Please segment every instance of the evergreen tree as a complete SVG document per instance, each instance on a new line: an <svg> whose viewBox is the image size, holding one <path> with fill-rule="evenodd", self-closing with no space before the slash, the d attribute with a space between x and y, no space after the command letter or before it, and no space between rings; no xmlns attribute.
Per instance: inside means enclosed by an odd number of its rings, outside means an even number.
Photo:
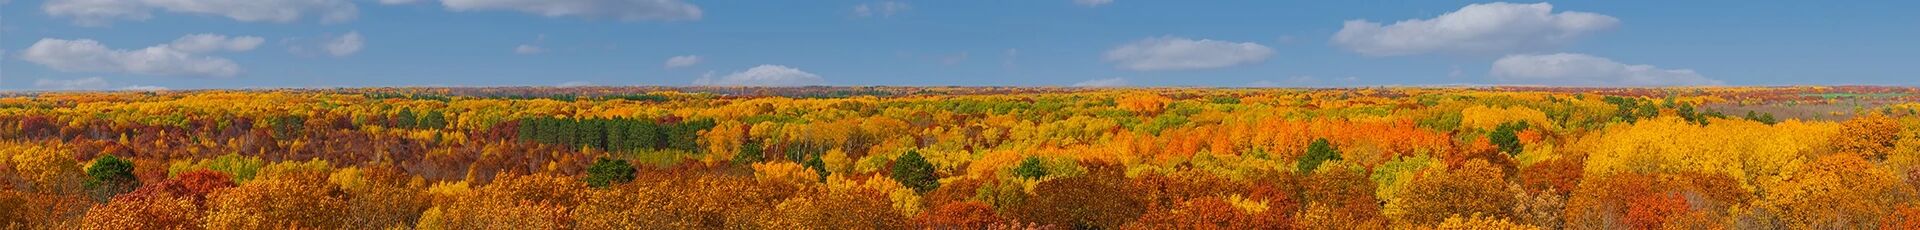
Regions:
<svg viewBox="0 0 1920 230"><path fill-rule="evenodd" d="M447 123L447 119L444 113L439 111L432 111L427 113L424 117L419 120L417 128L430 129L438 129L446 127Z"/></svg>
<svg viewBox="0 0 1920 230"><path fill-rule="evenodd" d="M417 115L409 108L400 111L395 117L396 122L395 127L406 128L412 128L418 126L417 119Z"/></svg>
<svg viewBox="0 0 1920 230"><path fill-rule="evenodd" d="M1038 157L1029 156L1018 165L1014 170L1015 175L1022 178L1035 179L1042 178L1050 174L1049 173L1042 162Z"/></svg>
<svg viewBox="0 0 1920 230"><path fill-rule="evenodd" d="M1340 160L1341 158L1339 150L1332 146L1329 141L1323 138L1318 138L1309 145L1306 155L1301 158L1298 163L1298 168L1301 173L1309 173L1313 171L1326 161L1333 160Z"/></svg>
<svg viewBox="0 0 1920 230"><path fill-rule="evenodd" d="M584 180L590 187L602 188L617 184L629 182L633 180L635 171L633 166L626 160L616 160L604 158L599 158L588 169L588 175Z"/></svg>
<svg viewBox="0 0 1920 230"><path fill-rule="evenodd" d="M96 200L104 201L116 195L134 190L140 186L138 180L132 172L134 166L132 162L110 155L104 155L95 159L91 166L86 169L88 177L84 184L90 191Z"/></svg>
<svg viewBox="0 0 1920 230"><path fill-rule="evenodd" d="M918 192L923 193L933 190L939 186L938 178L935 174L933 166L928 162L916 151L910 151L896 159L892 167L891 174L892 179Z"/></svg>
<svg viewBox="0 0 1920 230"><path fill-rule="evenodd" d="M737 154L733 157L733 162L737 164L749 164L759 162L764 160L763 150L761 144L757 141L750 140L742 144Z"/></svg>
<svg viewBox="0 0 1920 230"><path fill-rule="evenodd" d="M1519 121L1500 125L1492 132L1488 135L1489 141L1497 146L1500 151L1511 156L1521 153L1525 148L1518 138L1518 132L1522 131L1530 125L1523 121Z"/></svg>
<svg viewBox="0 0 1920 230"><path fill-rule="evenodd" d="M831 172L825 169L824 162L818 154L812 155L810 159L803 163L802 165L813 170L817 173L820 182L824 183L826 179L830 174Z"/></svg>

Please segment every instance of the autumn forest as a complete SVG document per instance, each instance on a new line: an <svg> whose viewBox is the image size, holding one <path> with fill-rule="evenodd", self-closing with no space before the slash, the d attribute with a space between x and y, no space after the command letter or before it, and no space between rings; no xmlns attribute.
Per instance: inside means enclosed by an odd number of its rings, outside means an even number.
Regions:
<svg viewBox="0 0 1920 230"><path fill-rule="evenodd" d="M832 87L774 88L726 87L587 87L409 88L59 92L23 92L0 95L0 220L5 229L1920 229L1920 89L1901 87L1806 87L1566 88L1509 87L1276 89L1196 88Z"/></svg>

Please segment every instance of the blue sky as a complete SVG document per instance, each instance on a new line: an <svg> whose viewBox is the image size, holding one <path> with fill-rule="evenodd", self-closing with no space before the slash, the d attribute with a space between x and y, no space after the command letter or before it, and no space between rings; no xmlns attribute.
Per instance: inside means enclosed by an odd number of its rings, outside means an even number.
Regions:
<svg viewBox="0 0 1920 230"><path fill-rule="evenodd" d="M304 87L568 85L803 85L1222 86L1319 86L1493 84L1601 86L1850 84L1915 85L1914 64L1920 61L1920 16L1909 12L1920 4L1912 1L1857 2L1631 1L1515 2L1443 1L1151 1L1133 0L837 1L529 0L0 0L0 90Z"/></svg>

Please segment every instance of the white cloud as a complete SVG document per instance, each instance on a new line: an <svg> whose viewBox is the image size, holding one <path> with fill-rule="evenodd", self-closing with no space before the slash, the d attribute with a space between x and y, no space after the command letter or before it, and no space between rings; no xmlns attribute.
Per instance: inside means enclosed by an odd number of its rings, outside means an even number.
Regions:
<svg viewBox="0 0 1920 230"><path fill-rule="evenodd" d="M518 46L514 48L514 52L517 54L527 55L543 53L547 50L538 46L524 44Z"/></svg>
<svg viewBox="0 0 1920 230"><path fill-rule="evenodd" d="M229 77L237 75L242 72L240 66L229 59L207 56L202 53L210 50L184 50L176 48L170 44L158 45L136 50L121 50L111 49L97 41L88 39L70 40L48 38L40 40L23 52L20 57L26 61L64 72L110 72L152 75L200 76ZM229 50L234 46L222 47Z"/></svg>
<svg viewBox="0 0 1920 230"><path fill-rule="evenodd" d="M1721 85L1725 82L1707 78L1690 69L1663 69L1649 65L1631 65L1619 63L1606 58L1574 53L1557 53L1540 55L1510 55L1497 60L1493 64L1490 73L1496 80L1515 83L1526 83L1591 86L1659 86L1682 85Z"/></svg>
<svg viewBox="0 0 1920 230"><path fill-rule="evenodd" d="M421 0L379 0L379 3L387 5L392 5L411 4L419 2Z"/></svg>
<svg viewBox="0 0 1920 230"><path fill-rule="evenodd" d="M779 65L761 65L743 71L716 78L710 73L694 81L694 85L711 86L752 86L775 87L821 85L825 84L825 80L820 76L797 69Z"/></svg>
<svg viewBox="0 0 1920 230"><path fill-rule="evenodd" d="M685 55L683 56L679 56L671 57L665 61L664 68L669 68L667 69L686 67L696 65L704 60L701 56L693 55Z"/></svg>
<svg viewBox="0 0 1920 230"><path fill-rule="evenodd" d="M322 49L328 54L335 57L343 57L355 54L362 50L364 44L364 40L360 33L356 31L351 31L343 35L327 40L322 45Z"/></svg>
<svg viewBox="0 0 1920 230"><path fill-rule="evenodd" d="M251 36L229 37L224 35L208 34L195 34L182 37L174 41L170 45L171 48L191 53L201 53L217 51L233 51L237 52L253 50L264 42L264 38Z"/></svg>
<svg viewBox="0 0 1920 230"><path fill-rule="evenodd" d="M1484 4L1473 4L1431 19L1410 19L1383 26L1379 23L1365 20L1350 20L1345 22L1342 29L1332 38L1334 43L1364 55L1373 56L1400 56L1439 52L1495 53L1551 47L1565 44L1590 34L1616 27L1620 21L1613 17L1594 13L1570 11L1552 13L1553 6L1547 3L1521 4L1496 2Z"/></svg>
<svg viewBox="0 0 1920 230"><path fill-rule="evenodd" d="M1114 0L1073 0L1074 3L1080 5L1090 7L1094 7L1112 3Z"/></svg>
<svg viewBox="0 0 1920 230"><path fill-rule="evenodd" d="M109 26L114 20L125 20L142 21L151 18L154 10L163 10L167 12L221 16L244 22L270 22L287 23L296 21L309 16L317 17L321 23L339 23L357 19L358 9L350 0L48 0L41 9L50 16L70 18L77 24L85 26Z"/></svg>
<svg viewBox="0 0 1920 230"><path fill-rule="evenodd" d="M151 18L151 12L145 5L133 0L50 0L42 4L42 10L51 17L71 17L75 24L86 26L101 26L110 25L115 19L126 20L145 20Z"/></svg>
<svg viewBox="0 0 1920 230"><path fill-rule="evenodd" d="M1118 68L1140 71L1218 68L1262 62L1271 56L1274 52L1271 48L1251 42L1241 43L1203 39L1199 40L1167 36L1144 39L1117 47L1105 53L1104 61L1116 63Z"/></svg>
<svg viewBox="0 0 1920 230"><path fill-rule="evenodd" d="M622 21L664 21L697 20L702 17L702 11L698 6L679 0L441 0L442 4L449 10L459 11L509 10L551 17L611 18Z"/></svg>
<svg viewBox="0 0 1920 230"><path fill-rule="evenodd" d="M100 77L89 77L86 78L66 80L46 79L39 79L33 84L36 88L52 90L94 90L106 88L109 83Z"/></svg>
<svg viewBox="0 0 1920 230"><path fill-rule="evenodd" d="M1131 83L1123 78L1109 78L1107 79L1097 79L1079 82L1072 85L1072 87L1102 88L1103 87L1118 87L1127 86Z"/></svg>
<svg viewBox="0 0 1920 230"><path fill-rule="evenodd" d="M855 17L871 17L877 14L882 17L890 17L898 13L911 9L911 6L905 3L888 1L884 2L874 3L871 4L865 3L853 6L853 13Z"/></svg>

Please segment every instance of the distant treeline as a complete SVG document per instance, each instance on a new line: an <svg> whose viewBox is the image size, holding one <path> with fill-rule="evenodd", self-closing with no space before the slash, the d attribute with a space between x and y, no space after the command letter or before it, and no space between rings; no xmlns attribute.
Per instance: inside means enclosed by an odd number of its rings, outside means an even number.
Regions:
<svg viewBox="0 0 1920 230"><path fill-rule="evenodd" d="M668 96L653 94L625 94L590 96L581 96L577 94L558 94L542 95L525 94L521 95L488 95L466 96L470 98L483 99L503 99L514 100L547 99L562 101L574 101L583 99L590 100L610 100L621 99L633 101L639 101L660 102L669 100ZM376 93L375 93L364 93L365 97L376 100L393 99L430 100L441 101L450 101L454 98L450 96L431 94Z"/></svg>
<svg viewBox="0 0 1920 230"><path fill-rule="evenodd" d="M674 121L659 121L651 119L620 118L608 119L526 118L519 121L518 133L521 140L549 144L592 148L615 152L670 149L696 152L700 149L698 143L700 131L715 127L715 122L709 119Z"/></svg>

